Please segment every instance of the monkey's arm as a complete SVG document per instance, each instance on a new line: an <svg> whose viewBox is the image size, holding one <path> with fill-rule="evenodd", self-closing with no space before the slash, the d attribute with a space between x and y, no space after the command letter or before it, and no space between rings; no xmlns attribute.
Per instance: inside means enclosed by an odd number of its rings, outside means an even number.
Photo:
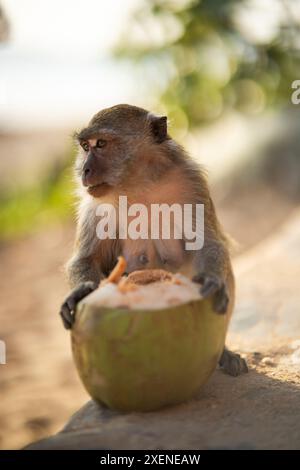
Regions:
<svg viewBox="0 0 300 470"><path fill-rule="evenodd" d="M234 280L229 253L227 248L222 242L209 239L204 246L196 256L196 261L198 273L193 280L202 284L200 292L205 297L213 296L213 305L215 312L223 314L227 313L228 323L232 314L234 303ZM248 372L248 367L246 361L239 354L235 353L225 347L219 361L219 365L228 375L236 376Z"/></svg>
<svg viewBox="0 0 300 470"><path fill-rule="evenodd" d="M229 302L231 299L233 304L234 290L234 283L229 254L227 248L222 241L210 237L205 239L204 246L195 256L195 268L197 273L193 280L202 284L201 293L204 297L214 296L213 303L214 309L219 313L227 313Z"/></svg>
<svg viewBox="0 0 300 470"><path fill-rule="evenodd" d="M204 243L203 248L196 253L195 260L196 275L193 280L202 284L200 292L205 297L213 296L213 306L216 312L223 314L227 313L227 322L229 322L233 310L235 297L235 286L229 251L226 238L222 232L216 217L213 203L209 199L208 210L208 214L206 214L207 223L204 229ZM246 361L239 354L235 353L225 347L219 361L219 365L224 371L230 375L235 376L248 372L248 367Z"/></svg>
<svg viewBox="0 0 300 470"><path fill-rule="evenodd" d="M230 318L234 300L234 279L232 271L229 252L227 244L227 240L217 219L214 205L209 193L208 187L202 182L203 194L198 196L200 196L198 201L204 204L204 234L203 247L195 253L194 260L194 269L196 273L193 280L202 284L200 293L205 297L213 296L213 305L216 312L223 314L228 311Z"/></svg>
<svg viewBox="0 0 300 470"><path fill-rule="evenodd" d="M70 285L73 289L62 305L60 310L60 314L65 328L70 329L75 319L75 311L77 303L98 287L100 280L104 277L99 268L96 267L93 261L92 257L80 257L77 253L70 261L67 266L67 271Z"/></svg>
<svg viewBox="0 0 300 470"><path fill-rule="evenodd" d="M101 270L100 264L96 263L94 255L86 256L80 252L72 257L70 261L67 264L66 269L70 286L74 288L83 283L88 282L92 282L98 284L104 276Z"/></svg>
<svg viewBox="0 0 300 470"><path fill-rule="evenodd" d="M75 319L75 311L77 303L88 294L97 288L101 279L104 277L101 268L101 262L97 260L95 255L98 249L99 241L96 236L96 227L95 208L91 205L85 205L83 200L82 205L79 209L79 216L77 228L77 233L75 245L75 252L73 256L67 264L66 269L70 286L73 289L62 304L60 311L61 318L66 329L70 329Z"/></svg>

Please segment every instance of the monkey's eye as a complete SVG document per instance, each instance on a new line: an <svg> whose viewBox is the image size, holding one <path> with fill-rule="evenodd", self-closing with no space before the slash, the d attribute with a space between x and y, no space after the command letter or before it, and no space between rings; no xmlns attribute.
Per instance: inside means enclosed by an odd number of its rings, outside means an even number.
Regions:
<svg viewBox="0 0 300 470"><path fill-rule="evenodd" d="M98 148L102 148L105 147L107 142L105 141L107 140L102 139L98 139L96 143L96 147Z"/></svg>
<svg viewBox="0 0 300 470"><path fill-rule="evenodd" d="M84 151L88 152L89 150L89 146L88 142L83 142L80 144Z"/></svg>

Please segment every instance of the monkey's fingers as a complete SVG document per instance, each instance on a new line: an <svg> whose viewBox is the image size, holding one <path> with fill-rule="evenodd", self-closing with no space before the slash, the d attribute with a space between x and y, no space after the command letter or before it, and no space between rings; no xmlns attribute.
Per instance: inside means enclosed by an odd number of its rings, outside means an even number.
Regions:
<svg viewBox="0 0 300 470"><path fill-rule="evenodd" d="M67 329L71 329L72 325L74 321L73 315L68 306L67 303L64 303L61 308L60 311L60 315L62 319L64 327Z"/></svg>
<svg viewBox="0 0 300 470"><path fill-rule="evenodd" d="M199 274L195 276L194 275L193 281L202 284L202 286L200 290L201 295L204 297L208 297L216 293L222 286L222 282L218 277L211 275Z"/></svg>
<svg viewBox="0 0 300 470"><path fill-rule="evenodd" d="M77 295L73 295L76 293L72 293L66 300L62 306L60 312L61 317L65 328L70 330L75 320L75 312L76 306L79 300L76 299L80 296Z"/></svg>
<svg viewBox="0 0 300 470"><path fill-rule="evenodd" d="M214 296L213 303L213 307L216 312L221 314L225 314L228 308L229 298L226 286L225 284L219 277L211 275L207 275L200 273L193 278L193 281L202 284L200 290L200 294L205 298L209 297Z"/></svg>
<svg viewBox="0 0 300 470"><path fill-rule="evenodd" d="M226 286L224 284L215 294L213 304L214 309L217 313L224 314L226 313L228 306L229 302L229 298Z"/></svg>
<svg viewBox="0 0 300 470"><path fill-rule="evenodd" d="M65 328L70 330L75 320L75 312L77 304L81 300L97 288L97 284L93 282L89 281L79 285L79 286L72 291L63 304L60 311L60 315L62 319Z"/></svg>
<svg viewBox="0 0 300 470"><path fill-rule="evenodd" d="M200 290L202 296L205 297L209 297L216 293L218 291L219 287L218 283L213 279L207 279L203 285Z"/></svg>

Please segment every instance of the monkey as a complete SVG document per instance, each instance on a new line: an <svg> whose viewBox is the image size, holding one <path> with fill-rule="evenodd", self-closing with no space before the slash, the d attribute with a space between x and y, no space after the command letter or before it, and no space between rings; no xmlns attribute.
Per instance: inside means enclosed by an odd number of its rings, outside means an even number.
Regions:
<svg viewBox="0 0 300 470"><path fill-rule="evenodd" d="M216 314L227 314L228 322L231 316L234 304L235 286L227 238L220 225L210 193L205 171L168 133L167 116L158 116L142 108L126 104L120 104L99 111L91 120L87 126L74 136L79 148L75 166L75 172L78 180L79 196L77 227L74 253L67 265L67 273L72 290L61 306L60 314L65 328L70 329L74 323L76 303L98 287L100 281L109 275L116 263L118 256L123 255L127 262L128 273L137 269L154 268L162 268L187 275L200 285L200 291L203 298L211 297ZM204 204L204 243L202 248L194 251L185 249L183 240L173 239L123 240L119 235L114 238L99 239L96 235L97 220L96 209L99 204L108 203L117 208L119 195L126 195L129 204L142 203L147 207L153 204ZM246 361L237 354L230 351L225 347L220 359L219 364L224 371L235 376L248 371Z"/></svg>

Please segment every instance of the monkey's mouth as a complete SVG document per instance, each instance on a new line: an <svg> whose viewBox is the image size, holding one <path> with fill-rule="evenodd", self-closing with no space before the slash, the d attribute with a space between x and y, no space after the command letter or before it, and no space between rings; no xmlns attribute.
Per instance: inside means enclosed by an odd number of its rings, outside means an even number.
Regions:
<svg viewBox="0 0 300 470"><path fill-rule="evenodd" d="M106 183L98 183L100 184L92 185L87 187L87 192L93 196L100 196L108 191L110 187L111 186Z"/></svg>
<svg viewBox="0 0 300 470"><path fill-rule="evenodd" d="M100 184L92 185L88 186L88 190L93 190L103 185L104 184L106 183L98 183Z"/></svg>

